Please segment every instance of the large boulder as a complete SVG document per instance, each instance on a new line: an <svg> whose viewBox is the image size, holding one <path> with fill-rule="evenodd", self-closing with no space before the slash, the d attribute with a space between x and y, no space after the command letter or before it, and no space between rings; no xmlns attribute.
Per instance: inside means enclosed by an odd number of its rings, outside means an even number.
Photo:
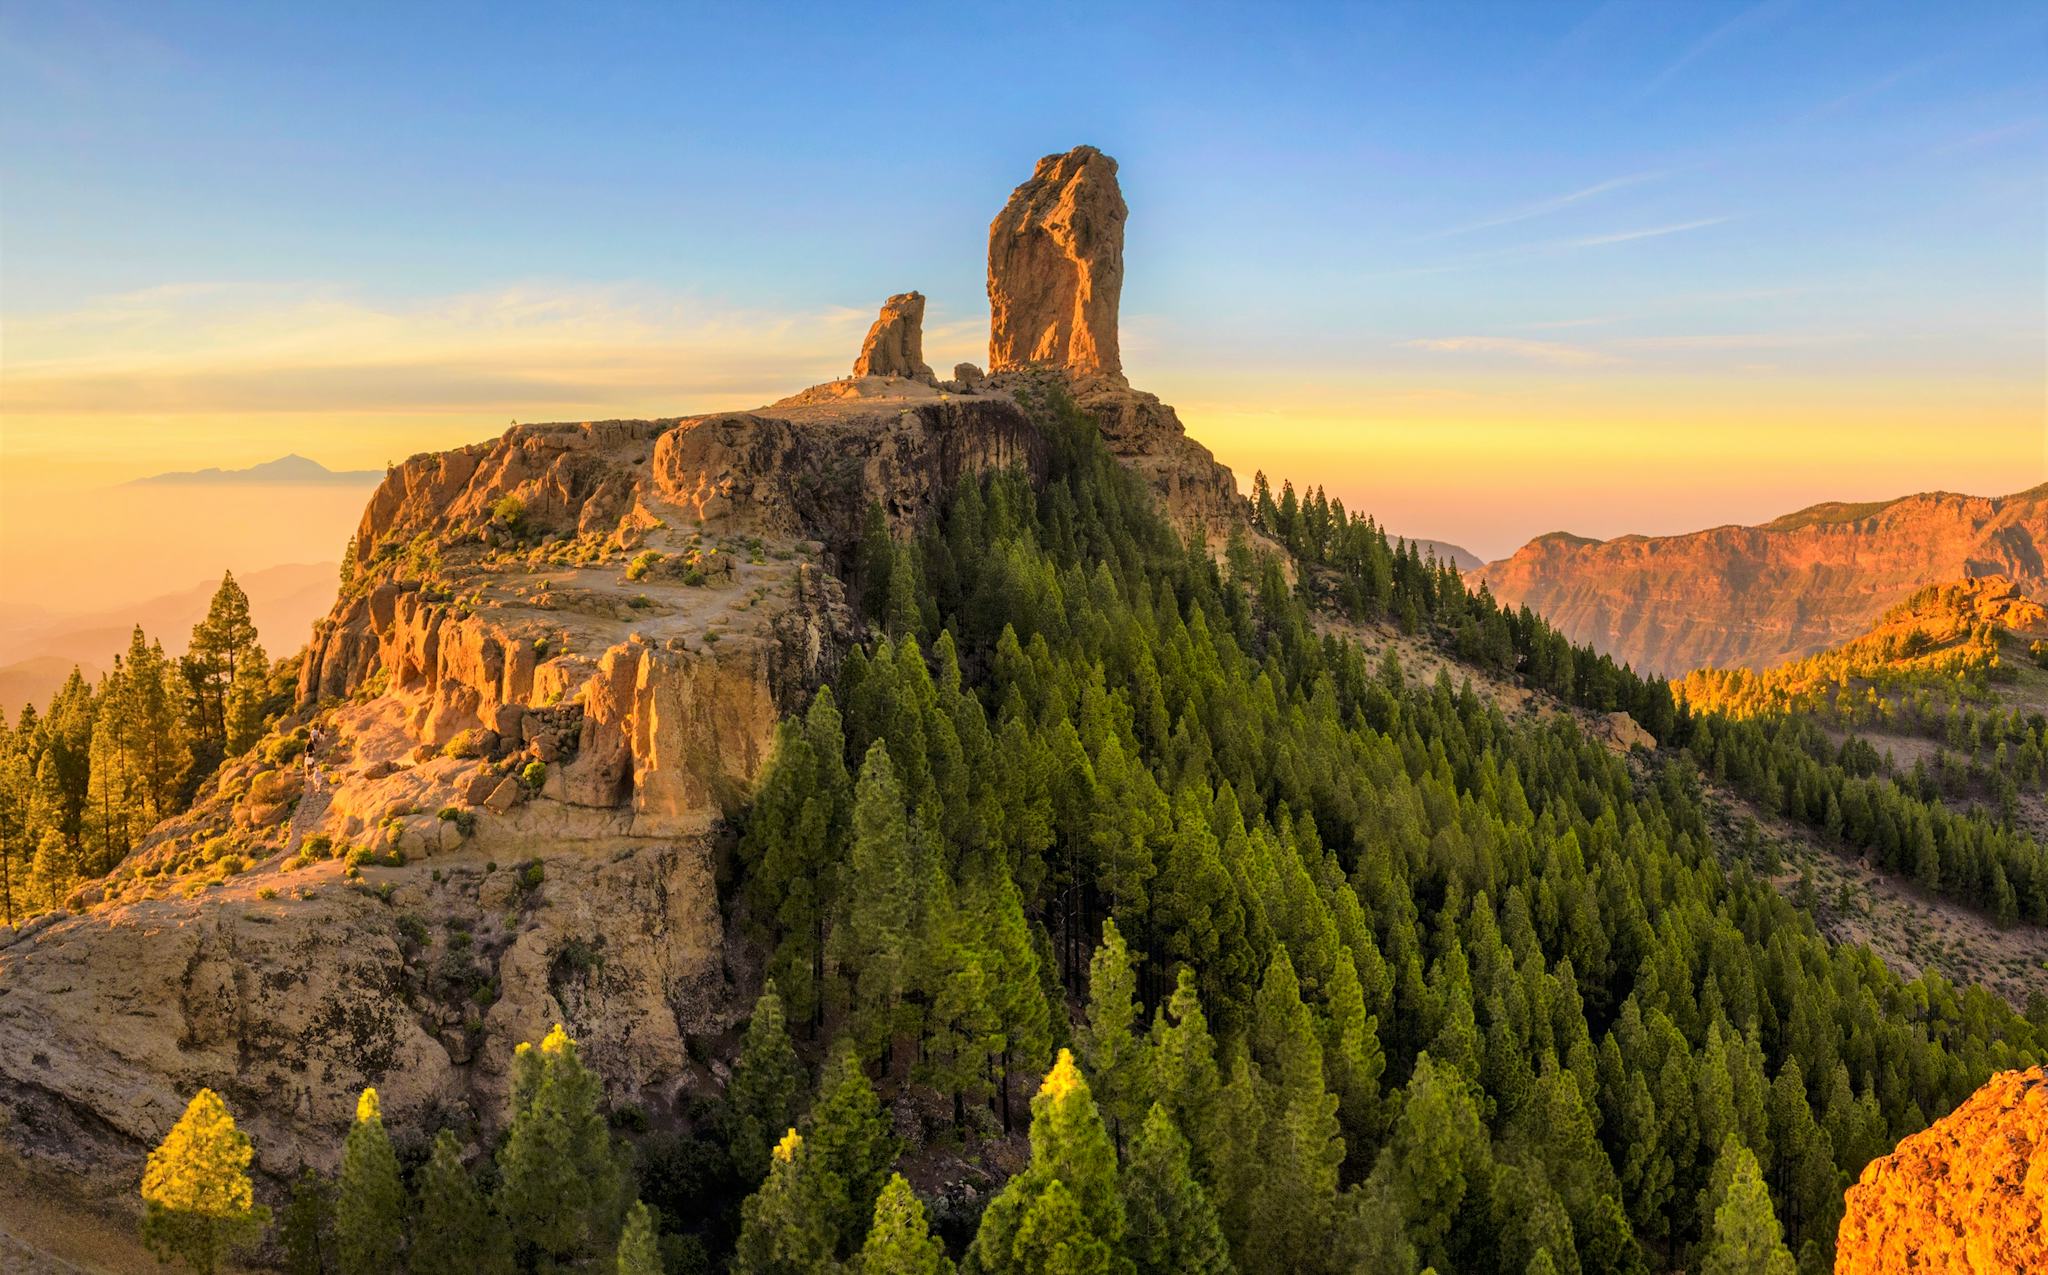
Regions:
<svg viewBox="0 0 2048 1275"><path fill-rule="evenodd" d="M2048 1122L2048 1074L2038 1067L1995 1075L1966 1102L1927 1129L1903 1140L1892 1154L1872 1161L1848 1192L1837 1242L1837 1270L1864 1273L1939 1271L1990 1273L2048 1270Z"/></svg>
<svg viewBox="0 0 2048 1275"><path fill-rule="evenodd" d="M861 351L853 366L853 376L902 377L934 384L936 376L923 359L921 330L926 301L922 294L914 291L889 297L882 307L879 316L868 332Z"/></svg>
<svg viewBox="0 0 2048 1275"><path fill-rule="evenodd" d="M991 307L990 372L1051 365L1076 374L1122 379L1118 340L1118 311L1123 274L1124 225L1129 211L1118 187L1116 162L1091 146L1040 159L1030 180L1017 187L990 227L988 290Z"/></svg>

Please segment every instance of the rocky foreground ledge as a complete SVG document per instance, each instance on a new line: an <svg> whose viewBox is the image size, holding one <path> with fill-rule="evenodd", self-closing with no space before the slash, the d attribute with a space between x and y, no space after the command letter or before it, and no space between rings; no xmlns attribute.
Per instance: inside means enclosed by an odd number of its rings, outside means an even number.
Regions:
<svg viewBox="0 0 2048 1275"><path fill-rule="evenodd" d="M1846 1211L1838 1234L1836 1271L1868 1275L1902 1272L1965 1272L1982 1275L2048 1271L2048 1073L2039 1067L1995 1075L1964 1104L1926 1129L1903 1140L1892 1154L1872 1161L1846 1196Z"/></svg>

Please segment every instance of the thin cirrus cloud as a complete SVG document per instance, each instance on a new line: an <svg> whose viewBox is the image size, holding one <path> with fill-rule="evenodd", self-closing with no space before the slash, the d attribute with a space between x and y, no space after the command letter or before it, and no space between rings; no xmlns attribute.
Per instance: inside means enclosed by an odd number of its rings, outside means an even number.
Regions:
<svg viewBox="0 0 2048 1275"><path fill-rule="evenodd" d="M252 286L203 284L166 287L95 301L65 312L7 318L9 415L478 409L525 405L634 404L673 410L698 406L692 398L745 399L785 392L806 375L823 380L849 363L872 312L845 307L782 314L632 288L523 286L407 304L381 304L321 285Z"/></svg>
<svg viewBox="0 0 2048 1275"><path fill-rule="evenodd" d="M1610 178L1576 190L1521 206L1506 212L1422 236L1423 241L1450 238L1539 218L1611 192L1661 179L1665 174L1660 171L1647 171Z"/></svg>
<svg viewBox="0 0 2048 1275"><path fill-rule="evenodd" d="M1584 248L1663 237L1707 228L1728 222L1731 218L1727 216L1717 216L1652 227L1642 228L1577 237L1560 241L1551 246L1563 248Z"/></svg>
<svg viewBox="0 0 2048 1275"><path fill-rule="evenodd" d="M1660 356L1787 350L1851 344L1862 336L1852 332L1744 332L1664 334L1613 338L1596 345L1498 335L1469 335L1413 339L1397 343L1399 348L1454 355L1493 356L1522 363L1567 368L1606 366L1656 359ZM1570 322L1532 325L1536 331L1575 325ZM1608 320L1588 320L1585 325L1602 324Z"/></svg>
<svg viewBox="0 0 2048 1275"><path fill-rule="evenodd" d="M1419 338L1398 343L1399 347L1439 353L1501 356L1520 361L1562 367L1583 367L1603 365L1616 361L1614 356L1593 348L1569 343L1500 336L1471 335L1436 338Z"/></svg>

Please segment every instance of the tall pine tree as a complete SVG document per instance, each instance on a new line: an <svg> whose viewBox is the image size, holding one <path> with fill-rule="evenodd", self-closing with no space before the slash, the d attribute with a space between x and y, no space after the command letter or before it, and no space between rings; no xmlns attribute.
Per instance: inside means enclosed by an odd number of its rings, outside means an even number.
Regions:
<svg viewBox="0 0 2048 1275"><path fill-rule="evenodd" d="M375 1088L365 1088L358 1099L356 1119L346 1138L336 1204L336 1249L341 1275L380 1275L398 1269L404 1245L406 1197L397 1160L383 1123L380 1102Z"/></svg>

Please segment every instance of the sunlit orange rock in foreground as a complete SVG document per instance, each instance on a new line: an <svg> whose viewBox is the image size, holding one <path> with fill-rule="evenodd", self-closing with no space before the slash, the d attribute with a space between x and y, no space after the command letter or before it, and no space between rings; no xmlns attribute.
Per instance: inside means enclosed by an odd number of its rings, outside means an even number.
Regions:
<svg viewBox="0 0 2048 1275"><path fill-rule="evenodd" d="M1872 1161L1846 1196L1846 1212L1838 1235L1837 1273L1924 1271L1965 1272L1981 1275L2048 1271L2048 1231L2044 1231L2044 1213L2048 1213L2048 1073L2039 1067L1995 1075L1972 1098L1929 1128L1904 1140L1891 1155Z"/></svg>

